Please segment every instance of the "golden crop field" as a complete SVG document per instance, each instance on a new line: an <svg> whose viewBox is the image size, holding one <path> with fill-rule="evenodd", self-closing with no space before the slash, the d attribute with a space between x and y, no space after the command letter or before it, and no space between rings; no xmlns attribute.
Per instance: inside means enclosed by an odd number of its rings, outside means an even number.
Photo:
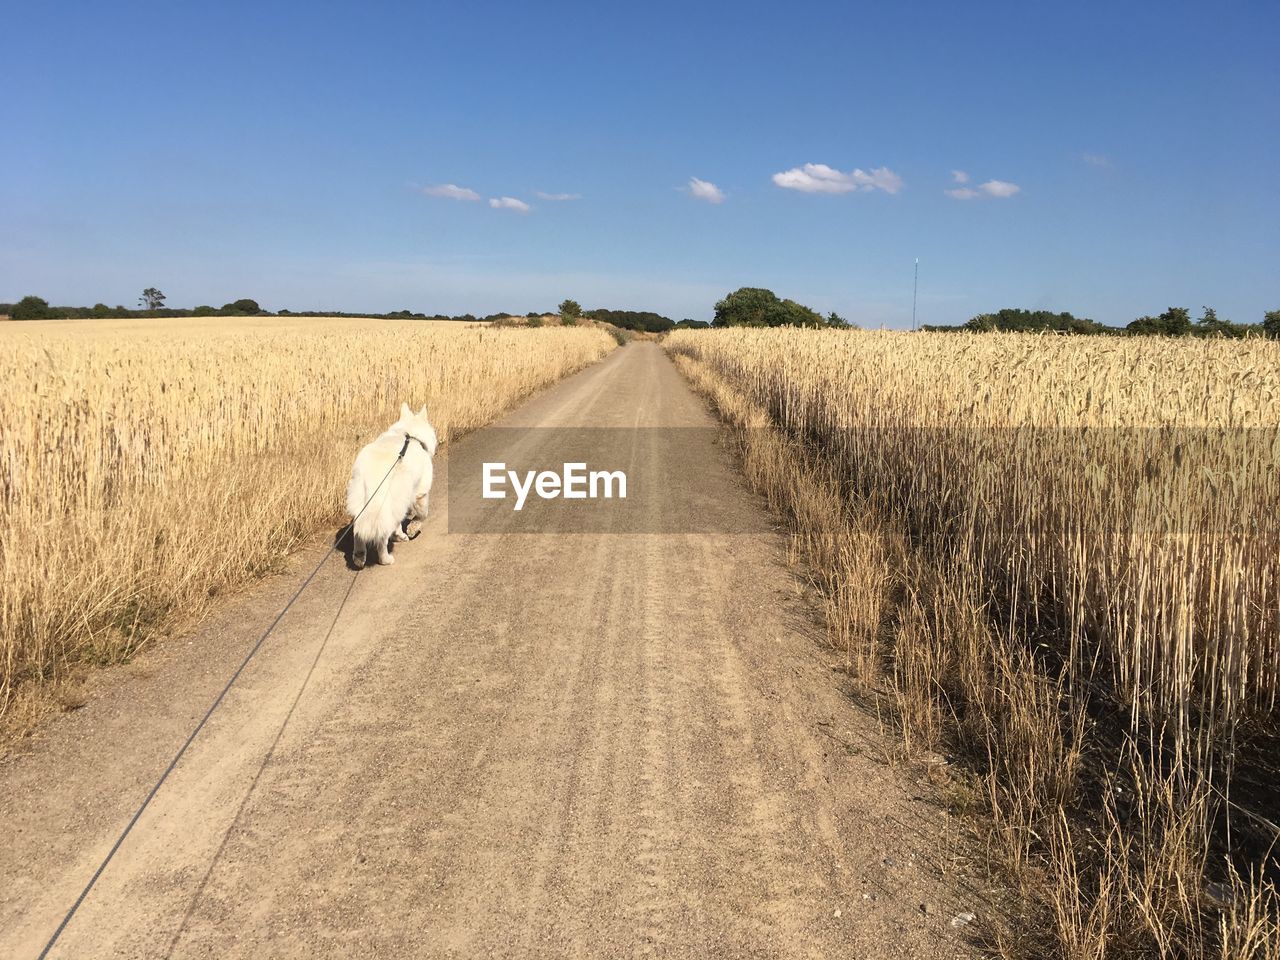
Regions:
<svg viewBox="0 0 1280 960"><path fill-rule="evenodd" d="M1023 926L1042 931L1044 956L1280 956L1276 890L1280 665L1280 342L783 330L676 331L665 342L678 364L739 428L748 476L794 522L796 551L807 559L826 604L830 634L862 689L889 702L909 746L964 755L977 779L973 792L994 821L989 843L1013 878L1034 894Z"/></svg>
<svg viewBox="0 0 1280 960"><path fill-rule="evenodd" d="M600 329L501 330L444 323L290 317L166 321L82 321L0 324L0 629L0 717L21 688L34 689L75 662L120 660L157 628L200 608L211 596L279 565L281 558L323 524L339 518L347 476L357 449L397 418L400 401L428 405L442 442L487 423L532 392L609 353L615 341Z"/></svg>

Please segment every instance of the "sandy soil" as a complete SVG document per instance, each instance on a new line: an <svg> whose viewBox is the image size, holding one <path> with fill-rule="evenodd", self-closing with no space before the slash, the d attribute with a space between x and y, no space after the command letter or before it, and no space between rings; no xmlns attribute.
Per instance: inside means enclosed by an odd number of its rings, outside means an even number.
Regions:
<svg viewBox="0 0 1280 960"><path fill-rule="evenodd" d="M963 957L972 953L949 920L976 903L948 877L956 827L903 768L882 762L890 746L843 694L812 609L784 561L785 542L710 431L688 430L677 454L642 444L632 469L668 471L674 482L721 492L698 509L722 511L712 534L448 534L441 478L423 537L399 547L395 566L353 573L335 556L272 636L149 809L60 941L57 957ZM98 675L87 706L52 723L0 767L0 815L10 834L0 850L0 955L32 958L230 672L328 543L320 540L285 574L229 602L193 636L169 639L127 667ZM504 421L507 426L712 426L713 420L657 347L636 342L527 403Z"/></svg>

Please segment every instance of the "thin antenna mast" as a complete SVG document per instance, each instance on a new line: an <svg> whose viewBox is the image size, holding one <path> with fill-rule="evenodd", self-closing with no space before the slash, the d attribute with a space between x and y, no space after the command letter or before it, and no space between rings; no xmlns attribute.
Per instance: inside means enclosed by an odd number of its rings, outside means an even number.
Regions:
<svg viewBox="0 0 1280 960"><path fill-rule="evenodd" d="M915 332L917 328L916 317L917 298L918 286L918 275L919 257L915 258L915 266L913 282L913 296L912 319L912 331Z"/></svg>

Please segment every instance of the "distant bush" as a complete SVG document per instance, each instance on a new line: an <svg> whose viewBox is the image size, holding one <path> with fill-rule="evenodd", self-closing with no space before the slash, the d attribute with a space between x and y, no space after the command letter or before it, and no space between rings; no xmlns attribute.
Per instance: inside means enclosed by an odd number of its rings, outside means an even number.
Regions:
<svg viewBox="0 0 1280 960"><path fill-rule="evenodd" d="M527 319L527 326L536 328L544 326L544 319L540 316L529 316Z"/></svg>
<svg viewBox="0 0 1280 960"><path fill-rule="evenodd" d="M256 300L245 298L224 305L221 311L224 315L242 316L243 315L256 315L262 310Z"/></svg>
<svg viewBox="0 0 1280 960"><path fill-rule="evenodd" d="M192 316L203 317L213 316L217 315L219 311L215 308L209 305L201 305L196 307L192 311Z"/></svg>

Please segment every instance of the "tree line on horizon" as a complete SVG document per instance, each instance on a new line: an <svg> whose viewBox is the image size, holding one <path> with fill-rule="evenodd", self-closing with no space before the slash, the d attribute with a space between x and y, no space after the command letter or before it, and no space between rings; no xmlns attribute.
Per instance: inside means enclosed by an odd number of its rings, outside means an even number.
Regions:
<svg viewBox="0 0 1280 960"><path fill-rule="evenodd" d="M410 319L466 322L489 321L513 315L501 313L478 317L469 313L455 316L440 314L430 315L405 309L383 313L369 312L359 313L329 310L292 311L284 307L274 312L263 309L257 301L250 298L241 298L218 307L202 305L191 308L164 307L165 295L155 288L146 288L136 308L98 303L91 307L65 306L51 306L44 298L28 296L15 303L0 303L0 316L6 316L15 321L55 319L129 319L235 316L268 317L309 316L343 318Z"/></svg>
<svg viewBox="0 0 1280 960"><path fill-rule="evenodd" d="M708 321L685 319L676 321L652 311L618 310L603 308L584 310L574 301L567 300L554 310L530 310L523 313L504 311L482 316L466 313L458 315L428 314L407 309L382 313L323 310L296 311L282 308L273 312L262 308L255 299L242 298L217 307L202 305L191 308L164 307L165 296L158 288L148 287L143 293L136 308L98 303L91 307L73 306L52 306L42 297L28 296L15 303L0 303L0 316L8 316L11 320L163 318L235 316L302 316L392 319L409 319L466 322L489 322L519 317L539 318L559 313L573 322L582 317L607 323L623 329L659 333L678 328L704 328L711 325ZM566 315L566 305L573 306Z"/></svg>
<svg viewBox="0 0 1280 960"><path fill-rule="evenodd" d="M930 332L1053 332L1075 335L1198 337L1218 337L1230 339L1257 337L1280 339L1280 309L1266 312L1261 322L1256 324L1238 323L1219 318L1215 309L1205 306L1201 317L1193 321L1189 308L1171 307L1157 316L1142 316L1122 327L1108 326L1086 318L1076 317L1068 312L1006 308L990 313L979 314L961 325L923 325L922 330Z"/></svg>
<svg viewBox="0 0 1280 960"><path fill-rule="evenodd" d="M91 307L51 306L39 296L26 296L16 303L0 303L0 316L7 315L13 320L206 317L225 316L301 316L402 319L466 322L498 321L516 317L539 318L557 313L564 317L566 305L572 305L572 323L583 317L627 330L659 334L675 329L795 326L813 328L858 329L833 311L825 316L793 300L781 298L766 288L741 287L716 303L713 320L672 319L656 312L599 308L584 311L575 301L566 300L554 311L531 310L524 313L499 312L483 316L428 314L407 309L382 313L321 310L293 311L283 308L271 313L250 298L241 298L218 307L165 308L165 295L154 286L144 290L137 309L98 303ZM1202 317L1193 321L1189 308L1170 307L1158 316L1142 316L1122 327L1109 326L1066 312L1010 308L979 314L960 325L924 324L921 329L928 332L1053 332L1072 335L1199 337L1280 339L1280 310L1267 311L1259 324L1238 323L1219 318L1212 307L1204 307Z"/></svg>

